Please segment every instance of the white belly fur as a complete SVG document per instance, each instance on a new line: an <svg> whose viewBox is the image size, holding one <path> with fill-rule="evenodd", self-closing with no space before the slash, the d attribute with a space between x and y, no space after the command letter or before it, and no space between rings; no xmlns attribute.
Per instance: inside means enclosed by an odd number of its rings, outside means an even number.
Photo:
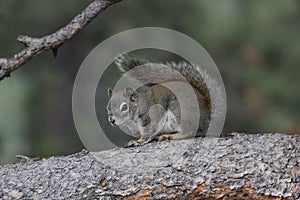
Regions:
<svg viewBox="0 0 300 200"><path fill-rule="evenodd" d="M181 132L180 122L177 122L176 116L172 112L168 110L164 115L160 121L159 120L158 129L160 134L165 134L170 133Z"/></svg>

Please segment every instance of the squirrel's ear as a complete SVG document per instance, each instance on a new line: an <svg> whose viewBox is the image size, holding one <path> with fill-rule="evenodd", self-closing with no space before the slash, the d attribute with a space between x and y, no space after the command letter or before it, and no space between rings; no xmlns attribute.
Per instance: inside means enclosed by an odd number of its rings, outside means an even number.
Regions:
<svg viewBox="0 0 300 200"><path fill-rule="evenodd" d="M137 95L133 88L129 87L126 87L124 90L124 96L130 97L130 100L134 102L135 100L136 102L137 96Z"/></svg>
<svg viewBox="0 0 300 200"><path fill-rule="evenodd" d="M112 94L113 92L111 88L109 88L108 87L107 92L108 97L112 97Z"/></svg>

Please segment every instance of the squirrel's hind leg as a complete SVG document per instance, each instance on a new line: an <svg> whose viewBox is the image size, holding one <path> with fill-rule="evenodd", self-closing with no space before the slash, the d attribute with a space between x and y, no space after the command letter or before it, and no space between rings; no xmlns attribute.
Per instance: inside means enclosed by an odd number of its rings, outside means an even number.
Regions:
<svg viewBox="0 0 300 200"><path fill-rule="evenodd" d="M192 135L181 132L177 132L179 133L165 134L159 136L159 141L167 139L178 140L176 139L181 139L190 138L191 136Z"/></svg>

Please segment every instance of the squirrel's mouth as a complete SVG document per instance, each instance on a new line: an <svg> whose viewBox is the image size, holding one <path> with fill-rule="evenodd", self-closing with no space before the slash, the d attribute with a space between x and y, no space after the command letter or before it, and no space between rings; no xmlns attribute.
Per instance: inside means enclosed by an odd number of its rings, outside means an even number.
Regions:
<svg viewBox="0 0 300 200"><path fill-rule="evenodd" d="M116 127L117 125L113 123L109 123L112 125L110 126Z"/></svg>

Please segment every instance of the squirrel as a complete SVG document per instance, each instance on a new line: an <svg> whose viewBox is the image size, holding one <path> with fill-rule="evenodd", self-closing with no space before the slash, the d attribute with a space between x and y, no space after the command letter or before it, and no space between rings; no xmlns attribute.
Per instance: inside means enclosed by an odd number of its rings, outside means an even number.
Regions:
<svg viewBox="0 0 300 200"><path fill-rule="evenodd" d="M107 91L109 99L106 109L108 120L112 126L117 126L130 135L139 139L136 141L139 143L145 142L146 140L156 138L160 140L165 139L181 139L204 135L207 132L212 115L212 104L210 92L208 88L208 84L215 85L215 81L203 70L199 66L182 61L180 63L170 62L165 64L157 63L156 65L151 64L147 61L133 57L126 54L118 57L115 61L115 63L123 74L128 73L130 77L141 81L146 85L135 90L131 87L126 87L121 91L114 91L108 87ZM191 130L189 125L183 126L181 122L181 113L179 101L174 93L167 86L174 86L179 90L185 91L187 89L182 77L192 86L197 98L200 114L197 130ZM180 73L180 77L171 71L175 70ZM218 91L211 91L218 95ZM190 112L194 112L191 108Z"/></svg>

